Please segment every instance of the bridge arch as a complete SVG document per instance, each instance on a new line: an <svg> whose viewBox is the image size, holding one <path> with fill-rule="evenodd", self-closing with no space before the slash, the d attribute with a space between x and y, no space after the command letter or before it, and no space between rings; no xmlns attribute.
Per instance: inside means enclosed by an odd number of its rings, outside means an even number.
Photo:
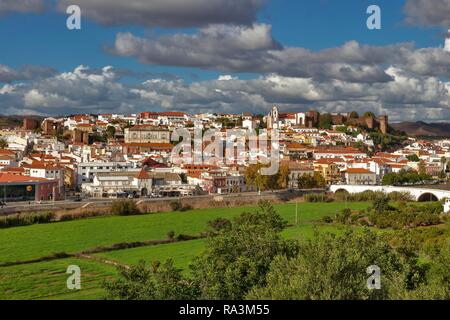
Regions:
<svg viewBox="0 0 450 320"><path fill-rule="evenodd" d="M430 192L424 192L426 193L422 193L417 199L418 202L424 202L435 201L439 201L439 197L438 197L434 194Z"/></svg>
<svg viewBox="0 0 450 320"><path fill-rule="evenodd" d="M343 188L338 188L340 189L335 190L334 193L343 193L350 194L350 193L347 189Z"/></svg>

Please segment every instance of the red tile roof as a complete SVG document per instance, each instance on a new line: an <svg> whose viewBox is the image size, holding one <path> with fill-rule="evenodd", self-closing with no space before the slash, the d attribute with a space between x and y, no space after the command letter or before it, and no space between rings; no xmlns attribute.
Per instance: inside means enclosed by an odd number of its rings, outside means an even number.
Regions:
<svg viewBox="0 0 450 320"><path fill-rule="evenodd" d="M4 173L0 172L0 183L23 183L44 182L48 182L53 181L55 180L50 180L43 178L31 177L19 175L8 173Z"/></svg>

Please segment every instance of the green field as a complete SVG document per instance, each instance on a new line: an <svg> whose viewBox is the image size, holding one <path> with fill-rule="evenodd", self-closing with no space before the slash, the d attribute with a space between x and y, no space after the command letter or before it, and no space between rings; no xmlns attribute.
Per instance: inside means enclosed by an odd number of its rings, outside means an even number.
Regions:
<svg viewBox="0 0 450 320"><path fill-rule="evenodd" d="M166 239L168 231L173 231L177 234L195 235L205 230L207 222L218 217L231 218L246 210L251 210L255 207L240 207L197 210L124 217L104 217L57 223L27 226L0 230L0 262L34 259L58 252L74 253L93 248L123 242ZM6 267L0 267L0 299L97 299L103 297L101 286L103 279L116 273L115 267L91 260L75 259L63 259L51 261ZM168 258L173 258L176 266L187 270L190 261L203 250L205 240L201 239L175 243L121 250L96 254L96 256L126 264L134 264L141 260L151 261L158 260L163 261ZM285 238L299 238L308 237L313 234L314 226L323 216L332 215L338 210L346 207L346 203L298 203L298 224L294 226L295 218L295 203L275 205L276 209L292 226L283 231ZM82 290L70 291L64 287L68 276L65 271L69 264L79 265L82 271ZM348 203L348 208L361 209L367 207L369 203ZM318 229L339 232L336 226L323 226L319 224Z"/></svg>

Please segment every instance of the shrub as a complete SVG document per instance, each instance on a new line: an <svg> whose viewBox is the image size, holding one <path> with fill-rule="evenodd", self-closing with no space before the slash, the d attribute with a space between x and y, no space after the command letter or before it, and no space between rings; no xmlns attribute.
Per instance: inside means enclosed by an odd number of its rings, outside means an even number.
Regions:
<svg viewBox="0 0 450 320"><path fill-rule="evenodd" d="M310 202L314 203L323 202L328 202L331 200L327 198L325 194L321 193L323 194L306 194L304 197L305 202Z"/></svg>
<svg viewBox="0 0 450 320"><path fill-rule="evenodd" d="M391 192L387 195L391 202L392 201L399 202L403 201L405 202L412 201L413 199L413 198L409 192L403 192L393 191L395 192Z"/></svg>
<svg viewBox="0 0 450 320"><path fill-rule="evenodd" d="M328 216L324 216L323 218L322 216L322 221L325 223L332 223L333 221L332 217Z"/></svg>
<svg viewBox="0 0 450 320"><path fill-rule="evenodd" d="M350 209L346 208L337 213L336 218L337 222L344 224L348 223L348 221L352 213L352 212Z"/></svg>
<svg viewBox="0 0 450 320"><path fill-rule="evenodd" d="M181 201L177 200L174 200L170 202L170 206L173 212L174 211L180 211L182 209L183 205L182 205Z"/></svg>
<svg viewBox="0 0 450 320"><path fill-rule="evenodd" d="M112 213L115 215L127 216L128 215L136 215L141 213L135 202L132 200L117 200L119 201L114 201L112 204Z"/></svg>
<svg viewBox="0 0 450 320"><path fill-rule="evenodd" d="M179 210L182 211L188 211L193 209L194 208L190 205L185 205Z"/></svg>
<svg viewBox="0 0 450 320"><path fill-rule="evenodd" d="M173 231L169 231L167 235L167 238L171 241L173 241L175 237L175 232Z"/></svg>
<svg viewBox="0 0 450 320"><path fill-rule="evenodd" d="M219 231L224 229L228 230L231 226L231 221L225 218L217 218L208 222L208 226L212 228L215 231Z"/></svg>
<svg viewBox="0 0 450 320"><path fill-rule="evenodd" d="M191 210L193 209L191 205L183 205L180 200L174 200L170 202L170 206L173 212L174 211L186 211Z"/></svg>

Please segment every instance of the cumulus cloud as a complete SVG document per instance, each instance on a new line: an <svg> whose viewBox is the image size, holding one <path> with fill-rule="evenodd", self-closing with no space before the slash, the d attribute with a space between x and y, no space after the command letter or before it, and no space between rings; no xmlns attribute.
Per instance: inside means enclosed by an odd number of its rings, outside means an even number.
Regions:
<svg viewBox="0 0 450 320"><path fill-rule="evenodd" d="M425 26L442 26L450 29L450 0L407 0L404 9L406 16L406 22L410 24L420 25Z"/></svg>
<svg viewBox="0 0 450 320"><path fill-rule="evenodd" d="M32 12L39 12L43 10L45 6L44 4L44 0L2 0L0 3L0 16L10 13L15 12L23 13Z"/></svg>
<svg viewBox="0 0 450 320"><path fill-rule="evenodd" d="M272 104L277 104L284 111L305 111L313 107L322 112L347 112L352 109L360 112L371 111L388 114L392 120L450 120L450 83L433 76L420 76L396 67L388 67L385 71L393 81L376 83L358 83L332 79L320 81L309 78L301 78L270 74L250 79L242 79L226 75L214 80L207 80L190 82L180 79L169 79L155 78L132 84L121 82L120 71L108 66L101 69L90 69L85 66L78 66L74 70L57 74L51 77L0 86L0 104L4 113L13 113L17 110L28 109L31 113L52 115L93 112L98 113L130 113L153 110L171 111L178 110L192 113L207 112L224 112L237 113L245 111L267 114Z"/></svg>
<svg viewBox="0 0 450 320"><path fill-rule="evenodd" d="M234 72L276 73L284 76L310 78L321 82L330 79L361 83L391 82L393 77L384 71L391 65L399 67L422 76L439 76L450 77L450 53L438 48L428 48L416 49L413 43L405 43L383 46L375 46L363 45L355 41L350 41L338 47L315 51L298 47L284 47L271 37L271 25L261 24L254 24L249 26L212 25L201 29L195 34L182 34L166 35L156 38L137 37L129 33L117 33L114 47L109 51L120 56L134 57L144 64L149 64L188 67Z"/></svg>
<svg viewBox="0 0 450 320"><path fill-rule="evenodd" d="M265 0L125 0L58 0L58 5L61 10L65 10L68 5L78 4L81 7L83 16L108 26L125 25L140 25L150 27L174 27L179 28L204 26L210 24L224 23L241 24L251 24L256 18L257 13L265 3Z"/></svg>

